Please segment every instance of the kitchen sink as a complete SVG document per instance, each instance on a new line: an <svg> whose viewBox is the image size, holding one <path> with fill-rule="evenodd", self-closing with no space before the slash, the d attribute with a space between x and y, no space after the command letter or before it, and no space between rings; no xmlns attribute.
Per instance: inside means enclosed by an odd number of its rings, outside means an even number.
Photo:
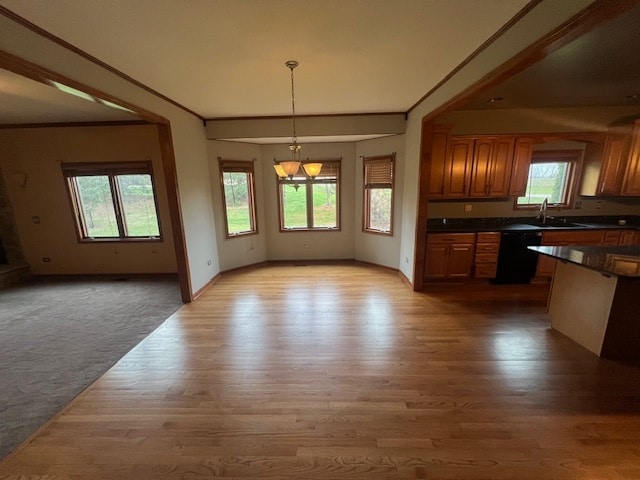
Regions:
<svg viewBox="0 0 640 480"><path fill-rule="evenodd" d="M585 224L568 222L560 221L555 221L547 221L546 223L536 222L528 223L530 225L542 228L589 228L590 226Z"/></svg>

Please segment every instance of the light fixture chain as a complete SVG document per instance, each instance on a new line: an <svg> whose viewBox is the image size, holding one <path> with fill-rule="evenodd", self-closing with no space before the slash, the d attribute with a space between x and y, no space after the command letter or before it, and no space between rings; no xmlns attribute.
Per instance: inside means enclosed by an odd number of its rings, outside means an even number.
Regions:
<svg viewBox="0 0 640 480"><path fill-rule="evenodd" d="M290 64L289 67L291 71L291 87L292 109L292 121L293 137L293 141L294 145L297 144L297 139L295 119L295 104L294 81L294 74L293 69L297 66L297 62L296 64Z"/></svg>

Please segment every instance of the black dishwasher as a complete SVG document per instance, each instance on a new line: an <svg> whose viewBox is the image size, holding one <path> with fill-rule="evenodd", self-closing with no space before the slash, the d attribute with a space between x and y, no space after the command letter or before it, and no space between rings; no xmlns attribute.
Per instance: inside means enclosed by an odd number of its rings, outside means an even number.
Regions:
<svg viewBox="0 0 640 480"><path fill-rule="evenodd" d="M527 246L537 246L541 244L542 233L529 231L527 232L502 232L499 251L496 277L490 282L494 284L525 284L530 283L531 279L535 276L537 264L538 254L528 249Z"/></svg>

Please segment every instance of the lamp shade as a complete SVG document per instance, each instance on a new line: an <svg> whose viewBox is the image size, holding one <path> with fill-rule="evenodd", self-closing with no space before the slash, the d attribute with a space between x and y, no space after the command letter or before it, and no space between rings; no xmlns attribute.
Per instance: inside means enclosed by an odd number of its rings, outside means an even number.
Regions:
<svg viewBox="0 0 640 480"><path fill-rule="evenodd" d="M277 164L275 164L274 167L275 170L277 175L281 178L285 178L287 175L282 166L283 165Z"/></svg>
<svg viewBox="0 0 640 480"><path fill-rule="evenodd" d="M303 166L304 170L309 177L314 178L320 173L322 167L322 163L304 163Z"/></svg>
<svg viewBox="0 0 640 480"><path fill-rule="evenodd" d="M294 161L282 161L284 162L280 162L280 165L288 177L289 176L294 176L298 172L300 164L300 162Z"/></svg>

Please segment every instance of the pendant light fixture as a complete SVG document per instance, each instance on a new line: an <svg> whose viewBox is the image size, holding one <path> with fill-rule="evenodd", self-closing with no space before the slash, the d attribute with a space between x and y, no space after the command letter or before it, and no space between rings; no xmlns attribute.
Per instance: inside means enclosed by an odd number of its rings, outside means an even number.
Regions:
<svg viewBox="0 0 640 480"><path fill-rule="evenodd" d="M285 61L285 66L291 70L291 90L292 112L292 142L289 146L292 156L292 160L277 162L273 165L278 177L283 179L288 177L291 181L298 172L301 164L300 155L301 145L297 144L297 139L295 117L295 102L294 79L294 69L300 64L294 60ZM313 180L320 172L322 167L322 163L310 163L306 162L302 166L305 174Z"/></svg>

